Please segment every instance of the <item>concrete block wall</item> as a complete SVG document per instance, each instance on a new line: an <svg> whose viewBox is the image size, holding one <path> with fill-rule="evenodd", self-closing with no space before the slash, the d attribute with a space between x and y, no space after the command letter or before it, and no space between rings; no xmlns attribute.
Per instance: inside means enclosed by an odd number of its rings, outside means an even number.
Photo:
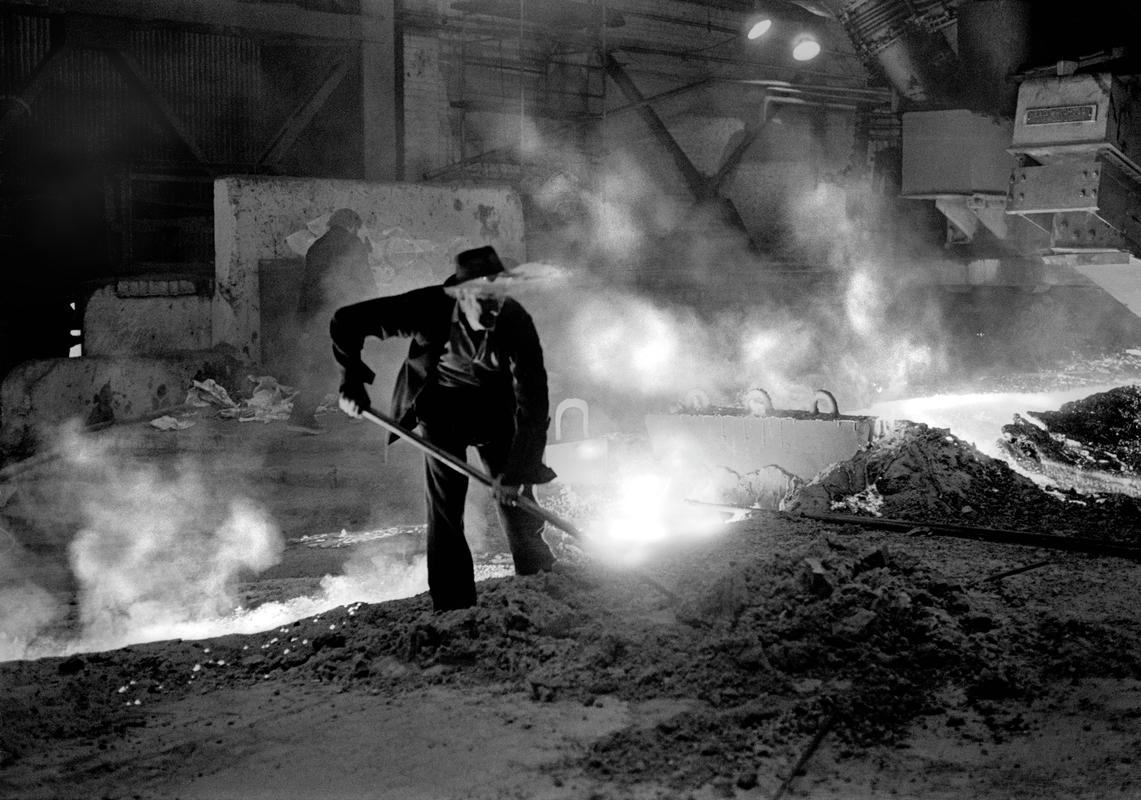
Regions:
<svg viewBox="0 0 1141 800"><path fill-rule="evenodd" d="M162 409L183 403L195 378L212 378L232 390L246 379L244 365L225 351L194 352L156 357L134 356L97 356L27 361L10 371L0 384L0 451L31 449L50 444L61 423L72 421L80 425L143 418L160 414Z"/></svg>
<svg viewBox="0 0 1141 800"><path fill-rule="evenodd" d="M83 328L84 333L83 356L122 356L163 354L194 350L208 350L211 345L211 300L208 294L198 293L192 281L134 281L145 285L142 292L129 286L123 294L113 285L95 291L85 306ZM151 295L144 294L150 286L155 286Z"/></svg>
<svg viewBox="0 0 1141 800"><path fill-rule="evenodd" d="M458 240L471 247L492 244L503 256L525 261L522 205L511 189L446 187L399 183L374 183L361 181L234 176L216 180L214 190L216 281L213 305L213 343L232 346L241 357L257 362L261 355L259 266L262 261L294 257L286 237L305 228L307 223L340 207L354 208L372 232L397 228L413 237L438 243L439 265L433 265L436 274L424 275L425 286L452 271L449 259Z"/></svg>

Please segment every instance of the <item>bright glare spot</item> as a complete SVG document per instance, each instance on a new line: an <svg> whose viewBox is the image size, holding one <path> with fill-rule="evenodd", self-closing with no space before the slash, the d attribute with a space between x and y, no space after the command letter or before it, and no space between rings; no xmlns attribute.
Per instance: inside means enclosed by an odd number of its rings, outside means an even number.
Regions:
<svg viewBox="0 0 1141 800"><path fill-rule="evenodd" d="M1015 413L1025 418L1029 411L1058 408L1063 404L1111 389L1120 384L1114 384L1088 385L1067 389L1037 393L1025 392L946 394L879 402L853 413L866 413L882 419L903 419L948 429L957 437L972 444L985 454L992 457L1006 458L997 443L1002 436L1002 427L1012 423Z"/></svg>
<svg viewBox="0 0 1141 800"><path fill-rule="evenodd" d="M757 330L743 335L740 346L743 357L747 363L763 363L774 355L784 344L784 338L779 330L773 329L771 330Z"/></svg>
<svg viewBox="0 0 1141 800"><path fill-rule="evenodd" d="M584 460L597 460L605 457L607 450L605 440L587 440L580 444L575 448L575 452L578 457Z"/></svg>
<svg viewBox="0 0 1141 800"><path fill-rule="evenodd" d="M810 37L806 37L799 40L793 45L792 56L796 61L809 61L816 57L821 51L821 47L818 41Z"/></svg>
<svg viewBox="0 0 1141 800"><path fill-rule="evenodd" d="M82 356L82 345L77 344L72 346L69 350L68 357L71 358L77 358Z"/></svg>
<svg viewBox="0 0 1141 800"><path fill-rule="evenodd" d="M575 337L584 367L592 378L603 383L618 383L627 387L632 383L643 391L660 391L673 385L677 379L680 344L678 326L669 315L643 303L631 303L620 307L606 302L592 302L584 305L575 323L580 332Z"/></svg>
<svg viewBox="0 0 1141 800"><path fill-rule="evenodd" d="M613 558L627 564L638 563L644 559L649 549L667 539L669 532L664 511L669 494L669 481L661 476L646 474L626 478L619 487L617 500L607 512L607 516L590 532L596 544Z"/></svg>
<svg viewBox="0 0 1141 800"><path fill-rule="evenodd" d="M632 354L636 370L642 373L654 374L663 368L668 364L675 349L675 342L668 338L668 333L663 332L662 335L652 335L646 340L636 345Z"/></svg>
<svg viewBox="0 0 1141 800"><path fill-rule="evenodd" d="M848 319L856 333L867 335L875 330L879 316L878 312L884 290L864 271L854 273L847 288L845 303Z"/></svg>
<svg viewBox="0 0 1141 800"><path fill-rule="evenodd" d="M605 560L627 566L644 562L655 549L674 542L706 536L724 528L725 520L721 514L684 502L684 492L680 492L675 480L662 473L644 472L624 476L617 481L616 499L602 511L604 518L586 528L590 543Z"/></svg>
<svg viewBox="0 0 1141 800"><path fill-rule="evenodd" d="M757 39L767 33L771 28L773 23L771 19L767 18L763 18L754 22L747 32L747 38L751 40Z"/></svg>

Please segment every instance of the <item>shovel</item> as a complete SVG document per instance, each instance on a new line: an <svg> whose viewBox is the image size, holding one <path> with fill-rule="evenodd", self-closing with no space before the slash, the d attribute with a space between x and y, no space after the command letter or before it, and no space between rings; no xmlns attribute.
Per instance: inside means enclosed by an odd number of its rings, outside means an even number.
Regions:
<svg viewBox="0 0 1141 800"><path fill-rule="evenodd" d="M472 466L465 461L442 449L415 433L405 429L393 420L370 408L361 412L362 418L374 423L405 439L425 453L443 462L457 471L489 488L494 488L495 482L491 477ZM541 518L581 541L583 535L572 523L548 511L529 497L519 494L505 501L510 505L517 506Z"/></svg>
<svg viewBox="0 0 1141 800"><path fill-rule="evenodd" d="M455 470L480 483L489 488L494 488L496 483L491 477L452 454L440 448L414 432L406 430L395 421L371 408L361 410L361 417L399 436L412 444L426 454L441 461ZM521 508L537 516L580 541L584 539L583 533L570 522L544 508L532 499L521 494L508 499L507 503ZM672 601L679 602L680 598L674 593L650 577L639 573L638 577L644 582L656 589Z"/></svg>

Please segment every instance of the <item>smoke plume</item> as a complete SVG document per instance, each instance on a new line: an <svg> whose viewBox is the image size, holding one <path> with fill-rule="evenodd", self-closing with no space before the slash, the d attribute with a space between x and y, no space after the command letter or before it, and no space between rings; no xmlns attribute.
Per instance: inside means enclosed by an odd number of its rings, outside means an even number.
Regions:
<svg viewBox="0 0 1141 800"><path fill-rule="evenodd" d="M529 188L543 223L554 232L544 239L554 255L537 255L577 271L579 282L552 302L527 299L552 335L544 337L556 391L618 403L632 400L646 408L665 409L698 388L716 403L738 405L742 393L756 386L770 392L778 408L804 408L818 388L831 389L846 410L865 405L884 393L897 393L946 367L950 343L938 304L917 299L914 272L900 266L875 219L876 199L870 192L820 181L803 187L765 187L767 207L781 208L781 218L748 223L755 241L766 238L758 223L782 231L780 257L749 246L746 236L709 209L671 194L635 154L620 149L592 165L578 153L564 152L547 140L535 184ZM795 270L786 266L790 253L802 259Z"/></svg>
<svg viewBox="0 0 1141 800"><path fill-rule="evenodd" d="M63 603L42 587L32 582L20 581L0 588L0 661L28 658L28 645L46 628L62 616L64 609ZM7 573L12 562L6 559L0 562L0 567Z"/></svg>
<svg viewBox="0 0 1141 800"><path fill-rule="evenodd" d="M238 581L278 562L284 545L280 532L264 508L224 484L225 478L210 481L208 471L188 460L167 469L117 455L116 443L109 435L94 439L69 426L63 432L55 449L63 455L57 469L67 477L68 495L58 497L57 516L68 506L77 509L67 553L78 599L78 636L74 632L74 621L62 619L63 606L48 589L31 583L6 587L0 622L6 657L22 657L78 650L107 649L135 642L172 638L181 625L226 614L238 607Z"/></svg>

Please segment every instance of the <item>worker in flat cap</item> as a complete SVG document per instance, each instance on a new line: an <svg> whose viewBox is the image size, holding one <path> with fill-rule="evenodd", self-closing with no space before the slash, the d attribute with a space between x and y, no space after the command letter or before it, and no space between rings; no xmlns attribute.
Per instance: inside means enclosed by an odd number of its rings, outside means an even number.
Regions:
<svg viewBox="0 0 1141 800"><path fill-rule="evenodd" d="M370 247L362 237L362 218L350 208L339 208L329 216L327 232L313 242L307 252L296 314L297 329L294 333L294 372L290 379L297 390L287 425L291 430L308 434L323 433L315 413L323 397L336 388L338 371L329 359L325 335L328 317L336 307L376 293L376 285L368 261Z"/></svg>
<svg viewBox="0 0 1141 800"><path fill-rule="evenodd" d="M475 446L488 474L494 478L499 517L511 549L516 573L524 576L550 570L555 560L542 535L544 520L510 502L517 493L534 500L533 486L553 480L556 474L542 462L549 420L548 384L541 345L533 320L519 302L501 290L509 275L493 247L487 246L458 253L454 273L441 284L347 306L336 311L330 326L335 358L343 370L339 402L341 409L354 418L370 407L366 386L376 377L360 358L365 337L410 337L410 350L399 372L392 399L392 418L408 431L418 426L423 438L463 461L469 446ZM476 602L472 556L464 534L464 509L468 478L435 458L426 457L428 583L434 609L442 611L473 606Z"/></svg>

